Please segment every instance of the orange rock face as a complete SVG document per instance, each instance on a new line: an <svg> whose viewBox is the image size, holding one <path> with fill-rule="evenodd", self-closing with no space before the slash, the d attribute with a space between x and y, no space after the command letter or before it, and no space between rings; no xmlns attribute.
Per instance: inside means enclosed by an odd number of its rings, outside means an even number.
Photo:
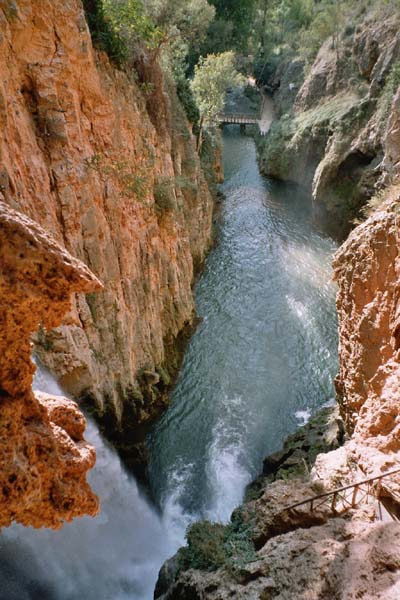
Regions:
<svg viewBox="0 0 400 600"><path fill-rule="evenodd" d="M41 393L33 393L31 389L34 366L31 361L31 334L42 324L47 327L57 326L70 306L71 293L77 291L93 292L102 288L100 283L84 264L74 258L58 244L37 224L0 202L0 295L1 299L0 328L0 528L16 521L27 525L59 528L64 521L83 514L97 514L98 500L86 482L86 473L95 463L95 450L83 440L85 420L74 401Z"/></svg>
<svg viewBox="0 0 400 600"><path fill-rule="evenodd" d="M337 381L337 388L342 414L353 434L351 444L357 460L365 472L371 473L392 468L398 464L400 448L400 422L399 407L400 385L400 290L399 286L400 274L399 250L400 244L400 196L398 188L393 188L384 204L365 222L354 230L337 254L334 262L335 276L339 286L337 301L340 325L339 330L339 347L340 369Z"/></svg>
<svg viewBox="0 0 400 600"><path fill-rule="evenodd" d="M173 90L167 88L158 65L153 65L148 75L154 79L141 86L136 73L118 70L111 66L106 56L94 52L80 0L20 0L12 11L0 6L0 129L0 191L6 203L30 216L48 231L69 251L88 265L104 284L104 292L79 294L67 319L50 335L36 337L36 354L58 377L61 384L74 396L90 398L100 411L111 413L117 428L145 421L162 409L169 379L178 369L178 337L193 322L194 308L192 289L194 269L203 259L210 240L212 213L212 200L202 173L186 118ZM153 375L150 379L143 376L144 371Z"/></svg>

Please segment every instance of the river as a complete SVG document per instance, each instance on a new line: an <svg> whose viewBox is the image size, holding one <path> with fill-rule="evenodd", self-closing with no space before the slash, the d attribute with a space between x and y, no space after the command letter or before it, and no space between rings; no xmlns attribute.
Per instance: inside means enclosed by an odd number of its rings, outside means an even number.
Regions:
<svg viewBox="0 0 400 600"><path fill-rule="evenodd" d="M301 198L293 188L266 181L259 174L256 163L254 142L251 137L240 134L237 127L227 127L224 133L225 197L218 223L218 243L209 256L206 267L196 286L197 307L201 322L189 345L170 406L149 437L149 477L156 504L152 506L131 475L125 472L116 454L100 436L94 423L89 422L87 438L96 445L99 461L88 478L103 502L100 517L79 519L57 532L28 529L16 525L3 532L0 538L0 600L150 600L160 565L184 542L185 527L192 521L201 518L227 521L232 510L241 500L246 486L260 471L263 456L279 448L284 438L333 396L333 378L336 372L337 338L334 302L335 288L331 281L330 261L336 245L311 228L309 199ZM56 382L41 368L35 382L36 387L54 393L61 393Z"/></svg>
<svg viewBox="0 0 400 600"><path fill-rule="evenodd" d="M181 518L182 512L189 521L198 517L226 521L233 509L242 499L244 488L260 471L263 457L279 448L284 438L333 396L333 379L337 370L337 331L334 301L335 287L331 280L331 260L336 244L312 228L310 220L310 199L299 195L295 188L276 184L262 178L257 168L254 141L250 136L239 135L238 127L226 127L224 134L225 198L219 225L218 244L209 257L206 268L196 287L197 310L202 321L186 352L184 364L170 406L150 437L150 482L163 510Z"/></svg>

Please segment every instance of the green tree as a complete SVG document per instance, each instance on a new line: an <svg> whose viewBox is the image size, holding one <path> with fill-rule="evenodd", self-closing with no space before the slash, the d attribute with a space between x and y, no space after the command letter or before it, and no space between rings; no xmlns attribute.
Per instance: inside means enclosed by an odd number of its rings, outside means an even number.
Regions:
<svg viewBox="0 0 400 600"><path fill-rule="evenodd" d="M215 29L219 29L218 21L222 21L228 28L231 34L226 39L226 45L224 50L233 49L241 53L246 53L248 49L248 40L253 27L257 4L257 0L209 0L216 7L216 12ZM212 36L214 25L210 29L209 42L213 42Z"/></svg>
<svg viewBox="0 0 400 600"><path fill-rule="evenodd" d="M141 0L102 0L103 13L113 32L124 42L127 55L132 46L139 42L145 42L149 49L154 49L157 45L162 36L161 30L155 26L151 20L146 14Z"/></svg>
<svg viewBox="0 0 400 600"><path fill-rule="evenodd" d="M198 143L198 150L200 150L202 141L202 127L211 129L217 125L218 121L218 114L223 110L226 91L228 87L244 84L244 80L243 75L239 74L235 66L235 56L232 50L218 54L211 54L204 58L201 58L195 69L194 76L191 86L200 114L199 134Z"/></svg>
<svg viewBox="0 0 400 600"><path fill-rule="evenodd" d="M152 20L159 28L163 30L167 38L173 38L178 36L183 40L191 44L197 45L204 37L215 15L215 8L208 3L207 0L176 0L172 2L169 0L145 0L145 10Z"/></svg>

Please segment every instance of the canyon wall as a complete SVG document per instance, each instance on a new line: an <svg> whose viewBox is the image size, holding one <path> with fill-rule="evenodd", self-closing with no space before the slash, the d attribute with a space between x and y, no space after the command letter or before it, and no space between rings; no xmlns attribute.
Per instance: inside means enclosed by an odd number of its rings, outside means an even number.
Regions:
<svg viewBox="0 0 400 600"><path fill-rule="evenodd" d="M72 396L86 400L101 415L115 444L126 449L132 460L143 461L140 426L160 413L167 401L166 391L179 366L184 339L194 322L193 278L209 247L212 217L212 199L203 176L188 123L171 84L162 74L159 66L143 54L138 58L139 74L131 67L118 71L105 54L94 51L80 0L63 2L24 0L0 3L0 121L2 133L0 144L0 199L35 220L72 254L83 261L105 285L99 294L79 293L66 320L50 333L41 327L35 338L35 352Z"/></svg>
<svg viewBox="0 0 400 600"><path fill-rule="evenodd" d="M338 239L343 240L354 225L353 220L361 216L363 206L387 181L388 171L384 160L384 142L392 98L399 81L400 42L398 32L400 23L398 14L389 6L377 13L373 12L354 17L356 25L352 23L346 27L335 48L330 38L323 44L313 64L306 69L305 61L296 56L280 64L270 80L279 119L274 123L268 136L258 142L261 169L267 175L298 184L313 196L313 213L316 224Z"/></svg>
<svg viewBox="0 0 400 600"><path fill-rule="evenodd" d="M86 514L95 515L98 509L98 501L86 482L86 473L95 463L95 449L84 440L85 420L75 403L68 399L41 393L33 393L31 388L34 368L31 358L31 335L41 323L50 328L59 325L64 315L70 308L72 292L93 293L102 289L100 282L83 263L75 259L58 244L37 224L0 202L0 290L2 310L0 316L0 528L14 521L37 527L42 526L57 528L74 517Z"/></svg>

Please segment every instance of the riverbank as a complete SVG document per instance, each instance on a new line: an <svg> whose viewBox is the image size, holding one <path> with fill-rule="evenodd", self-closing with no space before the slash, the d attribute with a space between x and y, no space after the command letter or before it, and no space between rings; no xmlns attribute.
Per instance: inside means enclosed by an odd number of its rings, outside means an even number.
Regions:
<svg viewBox="0 0 400 600"><path fill-rule="evenodd" d="M227 598L257 600L308 598L312 600L333 599L396 600L400 587L399 569L400 559L400 526L386 513L386 522L379 519L374 497L359 493L359 500L351 507L354 490L350 490L349 504L332 508L332 497L303 505L289 512L286 507L344 485L349 485L362 479L362 474L345 446L344 426L339 416L337 407L321 409L308 424L286 440L281 450L264 460L264 473L247 488L246 499L233 513L229 524L224 526L206 521L194 524L187 534L187 545L162 566L154 595L157 600L218 600Z"/></svg>
<svg viewBox="0 0 400 600"><path fill-rule="evenodd" d="M260 596L246 595L263 592L263 583L254 584L254 579L262 579L263 574L257 552L264 544L266 537L278 535L299 527L313 524L312 516L307 522L304 514L285 516L282 510L284 506L295 502L303 493L314 495L324 487L317 479L311 480L310 473L319 454L332 451L341 447L345 440L344 428L337 406L326 406L321 409L304 425L286 439L281 449L263 460L263 473L247 486L245 500L233 513L229 524L223 526L205 521L194 524L187 534L188 546L179 550L177 554L165 563L160 572L154 597L160 600L185 599L189 592L205 593L205 598L224 597L224 590L228 588L232 597L251 598ZM326 521L319 510L314 519L314 523L321 524ZM257 501L262 501L264 507L261 511ZM218 588L211 582L219 581ZM250 589L245 585L252 581Z"/></svg>

